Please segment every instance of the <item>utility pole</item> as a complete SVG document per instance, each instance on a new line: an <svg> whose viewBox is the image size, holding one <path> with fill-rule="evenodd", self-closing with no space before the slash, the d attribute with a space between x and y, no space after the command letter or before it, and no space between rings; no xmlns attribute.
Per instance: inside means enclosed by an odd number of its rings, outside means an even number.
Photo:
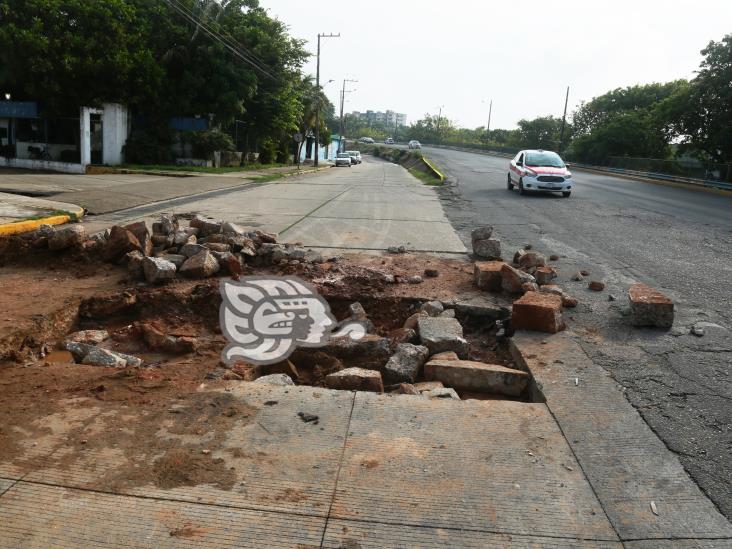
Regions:
<svg viewBox="0 0 732 549"><path fill-rule="evenodd" d="M492 112L492 98L490 101L489 108L489 112L487 126L486 131L489 135L490 129L491 118Z"/></svg>
<svg viewBox="0 0 732 549"><path fill-rule="evenodd" d="M340 116L340 138L341 144L343 141L343 137L345 130L344 115L344 111L345 95L346 91L345 87L347 82L358 82L357 80L349 79L344 79L341 93ZM348 91L353 91L352 89ZM345 144L344 149L345 151Z"/></svg>
<svg viewBox="0 0 732 549"><path fill-rule="evenodd" d="M565 126L566 122L566 117L568 101L569 89L568 85L565 100L564 110L561 128L560 136L559 153L561 154L563 149L564 141Z"/></svg>
<svg viewBox="0 0 732 549"><path fill-rule="evenodd" d="M439 133L441 122L441 115L442 109L445 105L441 105L440 107L439 105L439 110L437 122L436 126L437 138L439 142L440 140L440 133Z"/></svg>
<svg viewBox="0 0 732 549"><path fill-rule="evenodd" d="M319 144L320 130L319 126L320 120L320 95L321 91L320 86L320 55L321 45L320 47L321 38L331 38L340 37L340 33L336 34L319 34L317 36L317 51L316 74L316 106L315 129L315 147L314 166L319 166Z"/></svg>

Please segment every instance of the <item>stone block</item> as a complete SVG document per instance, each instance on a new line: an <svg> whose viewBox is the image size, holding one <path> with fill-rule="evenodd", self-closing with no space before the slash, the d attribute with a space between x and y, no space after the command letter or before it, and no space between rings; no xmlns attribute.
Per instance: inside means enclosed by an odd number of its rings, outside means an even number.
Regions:
<svg viewBox="0 0 732 549"><path fill-rule="evenodd" d="M479 289L497 292L501 290L503 277L501 272L502 268L505 263L501 261L492 261L488 262L476 262L474 265L474 283Z"/></svg>
<svg viewBox="0 0 732 549"><path fill-rule="evenodd" d="M326 386L332 389L383 392L383 384L380 372L374 370L352 367L328 375L325 379Z"/></svg>
<svg viewBox="0 0 732 549"><path fill-rule="evenodd" d="M525 389L530 378L529 374L523 371L507 368L503 366L464 360L452 361L431 360L425 364L425 378L440 381L445 385L456 389L469 391L497 393L512 396L519 396Z"/></svg>
<svg viewBox="0 0 732 549"><path fill-rule="evenodd" d="M219 264L208 249L205 249L187 259L180 268L180 273L185 276L192 278L205 278L216 274L220 268Z"/></svg>
<svg viewBox="0 0 732 549"><path fill-rule="evenodd" d="M551 333L557 333L565 328L562 316L562 297L553 294L538 292L528 292L514 302L511 319L511 325L516 330L530 330Z"/></svg>
<svg viewBox="0 0 732 549"><path fill-rule="evenodd" d="M385 377L388 383L392 383L407 382L412 383L416 381L421 369L429 355L429 350L424 346L405 343L397 345L395 354L391 356L384 367Z"/></svg>
<svg viewBox="0 0 732 549"><path fill-rule="evenodd" d="M468 348L468 344L463 335L463 329L457 319L440 317L420 317L418 320L418 331L422 345L426 346L431 354L447 351L454 351L459 357L463 357L467 356Z"/></svg>
<svg viewBox="0 0 732 549"><path fill-rule="evenodd" d="M473 252L476 256L489 259L501 259L501 244L499 239L495 238L487 238L489 239L477 240L472 240L472 246Z"/></svg>
<svg viewBox="0 0 732 549"><path fill-rule="evenodd" d="M146 257L143 260L143 269L146 281L151 284L159 283L171 280L175 277L176 269L177 271L175 264L162 258Z"/></svg>
<svg viewBox="0 0 732 549"><path fill-rule="evenodd" d="M64 249L75 246L80 246L84 241L86 237L86 232L84 226L79 224L75 224L56 229L48 238L48 248L55 251Z"/></svg>
<svg viewBox="0 0 732 549"><path fill-rule="evenodd" d="M662 293L644 284L635 284L628 289L628 295L630 303L631 321L633 325L638 327L647 326L666 328L671 328L674 318L674 305L673 301Z"/></svg>
<svg viewBox="0 0 732 549"><path fill-rule="evenodd" d="M509 293L523 293L523 284L529 282L535 282L534 277L515 268L507 264L503 264L501 271L502 280L501 282L501 286L503 290Z"/></svg>

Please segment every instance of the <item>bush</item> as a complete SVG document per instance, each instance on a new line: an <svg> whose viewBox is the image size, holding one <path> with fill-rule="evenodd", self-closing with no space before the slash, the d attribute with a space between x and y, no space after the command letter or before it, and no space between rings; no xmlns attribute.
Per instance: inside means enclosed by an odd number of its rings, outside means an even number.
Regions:
<svg viewBox="0 0 732 549"><path fill-rule="evenodd" d="M123 152L126 164L168 164L171 160L171 136L169 131L136 130L132 132L123 148Z"/></svg>
<svg viewBox="0 0 732 549"><path fill-rule="evenodd" d="M269 140L265 140L259 147L259 160L258 160L260 164L270 164L275 162L278 154L277 147L277 143L273 141Z"/></svg>
<svg viewBox="0 0 732 549"><path fill-rule="evenodd" d="M192 155L197 158L210 159L214 151L235 151L235 146L231 137L227 134L219 130L208 130L206 131L194 132L191 137Z"/></svg>

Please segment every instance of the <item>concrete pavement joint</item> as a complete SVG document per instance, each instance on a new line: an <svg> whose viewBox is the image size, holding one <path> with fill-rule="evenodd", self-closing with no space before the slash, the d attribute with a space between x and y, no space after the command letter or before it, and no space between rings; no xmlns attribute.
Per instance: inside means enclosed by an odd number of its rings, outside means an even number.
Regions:
<svg viewBox="0 0 732 549"><path fill-rule="evenodd" d="M339 193L333 197L327 200L323 203L311 211L306 214L301 218L291 224L280 231L280 235L283 234L290 229L310 216L317 211L330 203L339 197L351 190L351 188L347 188Z"/></svg>

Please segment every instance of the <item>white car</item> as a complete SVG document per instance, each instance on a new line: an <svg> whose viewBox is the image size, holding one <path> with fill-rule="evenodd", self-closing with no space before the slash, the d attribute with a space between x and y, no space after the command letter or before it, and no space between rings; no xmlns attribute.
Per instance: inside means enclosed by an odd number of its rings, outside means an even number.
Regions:
<svg viewBox="0 0 732 549"><path fill-rule="evenodd" d="M394 144L395 142L393 138L389 137L385 139L384 143L387 144Z"/></svg>
<svg viewBox="0 0 732 549"><path fill-rule="evenodd" d="M515 185L522 195L532 191L546 191L561 192L563 197L570 197L572 189L572 175L567 166L556 152L540 150L522 150L511 160L507 178L507 188L511 191Z"/></svg>
<svg viewBox="0 0 732 549"><path fill-rule="evenodd" d="M412 140L408 142L408 148L411 149L421 149L421 145L419 141L415 140Z"/></svg>
<svg viewBox="0 0 732 549"><path fill-rule="evenodd" d="M351 167L352 165L351 155L346 152L338 153L335 159L335 165L336 167L340 166L344 166Z"/></svg>
<svg viewBox="0 0 732 549"><path fill-rule="evenodd" d="M351 150L353 151L344 151L351 156L352 162L352 163L357 164L363 163L362 162L361 151L355 151Z"/></svg>
<svg viewBox="0 0 732 549"><path fill-rule="evenodd" d="M366 144L374 144L374 139L369 137L361 137L359 140L359 142Z"/></svg>

